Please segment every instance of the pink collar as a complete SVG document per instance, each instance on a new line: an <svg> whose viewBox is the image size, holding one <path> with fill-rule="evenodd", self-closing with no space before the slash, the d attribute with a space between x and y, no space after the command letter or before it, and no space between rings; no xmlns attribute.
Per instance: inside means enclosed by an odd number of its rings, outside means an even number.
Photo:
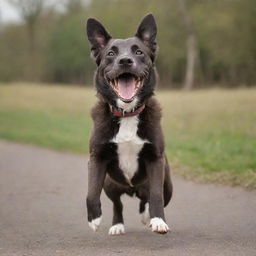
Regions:
<svg viewBox="0 0 256 256"><path fill-rule="evenodd" d="M124 110L118 109L109 104L110 110L114 116L121 117L128 117L135 116L139 114L144 110L145 106L145 104L144 104L138 108L133 111L129 112L125 112Z"/></svg>

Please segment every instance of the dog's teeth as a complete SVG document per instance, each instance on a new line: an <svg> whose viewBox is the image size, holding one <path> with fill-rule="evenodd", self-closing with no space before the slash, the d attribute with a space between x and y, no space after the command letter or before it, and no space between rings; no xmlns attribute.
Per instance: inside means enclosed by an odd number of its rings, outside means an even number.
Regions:
<svg viewBox="0 0 256 256"><path fill-rule="evenodd" d="M138 79L135 84L135 88L138 89L140 84L140 83L139 79Z"/></svg>

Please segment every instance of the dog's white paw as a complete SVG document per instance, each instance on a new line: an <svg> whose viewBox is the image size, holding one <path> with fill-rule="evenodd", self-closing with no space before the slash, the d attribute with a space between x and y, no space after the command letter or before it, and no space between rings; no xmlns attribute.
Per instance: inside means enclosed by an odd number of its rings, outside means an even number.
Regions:
<svg viewBox="0 0 256 256"><path fill-rule="evenodd" d="M102 218L102 216L101 216L97 218L92 220L91 222L88 222L89 226L93 231L97 231L98 228L101 222Z"/></svg>
<svg viewBox="0 0 256 256"><path fill-rule="evenodd" d="M147 203L145 204L145 208L144 212L141 213L141 221L144 225L148 224L150 219L149 210L149 204Z"/></svg>
<svg viewBox="0 0 256 256"><path fill-rule="evenodd" d="M123 234L125 233L125 229L123 224L121 223L119 223L114 225L109 229L109 233L107 234L112 235L118 235Z"/></svg>
<svg viewBox="0 0 256 256"><path fill-rule="evenodd" d="M151 219L150 222L149 226L151 227L153 233L154 232L163 234L168 232L169 230L169 229L168 225L164 222L162 218L155 217Z"/></svg>

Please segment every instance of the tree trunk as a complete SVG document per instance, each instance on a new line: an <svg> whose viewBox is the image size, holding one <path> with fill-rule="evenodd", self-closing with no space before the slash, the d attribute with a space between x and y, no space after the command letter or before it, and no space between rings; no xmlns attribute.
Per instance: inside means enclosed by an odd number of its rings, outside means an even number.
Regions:
<svg viewBox="0 0 256 256"><path fill-rule="evenodd" d="M29 45L29 49L30 55L33 55L35 48L35 24L33 23L28 23L27 25L28 29L28 33Z"/></svg>
<svg viewBox="0 0 256 256"><path fill-rule="evenodd" d="M197 55L197 51L196 40L195 36L191 34L191 35L188 36L187 41L187 55L186 72L185 76L184 89L186 90L190 90L193 88L195 80L195 74Z"/></svg>
<svg viewBox="0 0 256 256"><path fill-rule="evenodd" d="M197 37L194 28L192 20L188 12L187 7L186 0L179 0L179 4L183 17L187 33L186 52L186 68L185 79L183 87L184 90L190 90L194 87L195 79L195 74L196 66L198 58L198 48Z"/></svg>

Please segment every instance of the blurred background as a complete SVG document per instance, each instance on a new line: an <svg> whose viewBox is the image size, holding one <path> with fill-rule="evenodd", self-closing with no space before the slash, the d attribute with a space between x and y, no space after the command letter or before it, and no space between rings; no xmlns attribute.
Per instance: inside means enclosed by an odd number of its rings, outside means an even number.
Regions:
<svg viewBox="0 0 256 256"><path fill-rule="evenodd" d="M88 17L95 17L102 22L113 37L122 38L134 35L141 18L148 13L153 13L157 19L159 52L157 63L160 79L158 97L163 107L164 116L163 125L166 136L167 153L172 163L174 171L188 178L206 182L219 182L231 185L240 185L250 188L256 188L256 23L256 0L64 0L0 0L0 138L78 153L87 153L89 135L91 127L89 112L96 99L92 84L93 72L96 66L90 58L90 48L85 33L85 22Z"/></svg>
<svg viewBox="0 0 256 256"><path fill-rule="evenodd" d="M86 19L91 16L96 17L102 21L113 36L121 38L133 35L139 22L145 14L152 12L156 17L159 29L158 42L160 49L157 64L161 79L161 86L170 88L197 87L205 87L218 84L218 86L231 87L242 85L250 86L255 85L256 77L256 18L256 2L251 0L139 0L26 0L1 0L0 19L0 34L1 38L0 51L0 81L31 81L84 84L90 84L92 80L93 63L89 58L89 46L85 36L84 29Z"/></svg>

